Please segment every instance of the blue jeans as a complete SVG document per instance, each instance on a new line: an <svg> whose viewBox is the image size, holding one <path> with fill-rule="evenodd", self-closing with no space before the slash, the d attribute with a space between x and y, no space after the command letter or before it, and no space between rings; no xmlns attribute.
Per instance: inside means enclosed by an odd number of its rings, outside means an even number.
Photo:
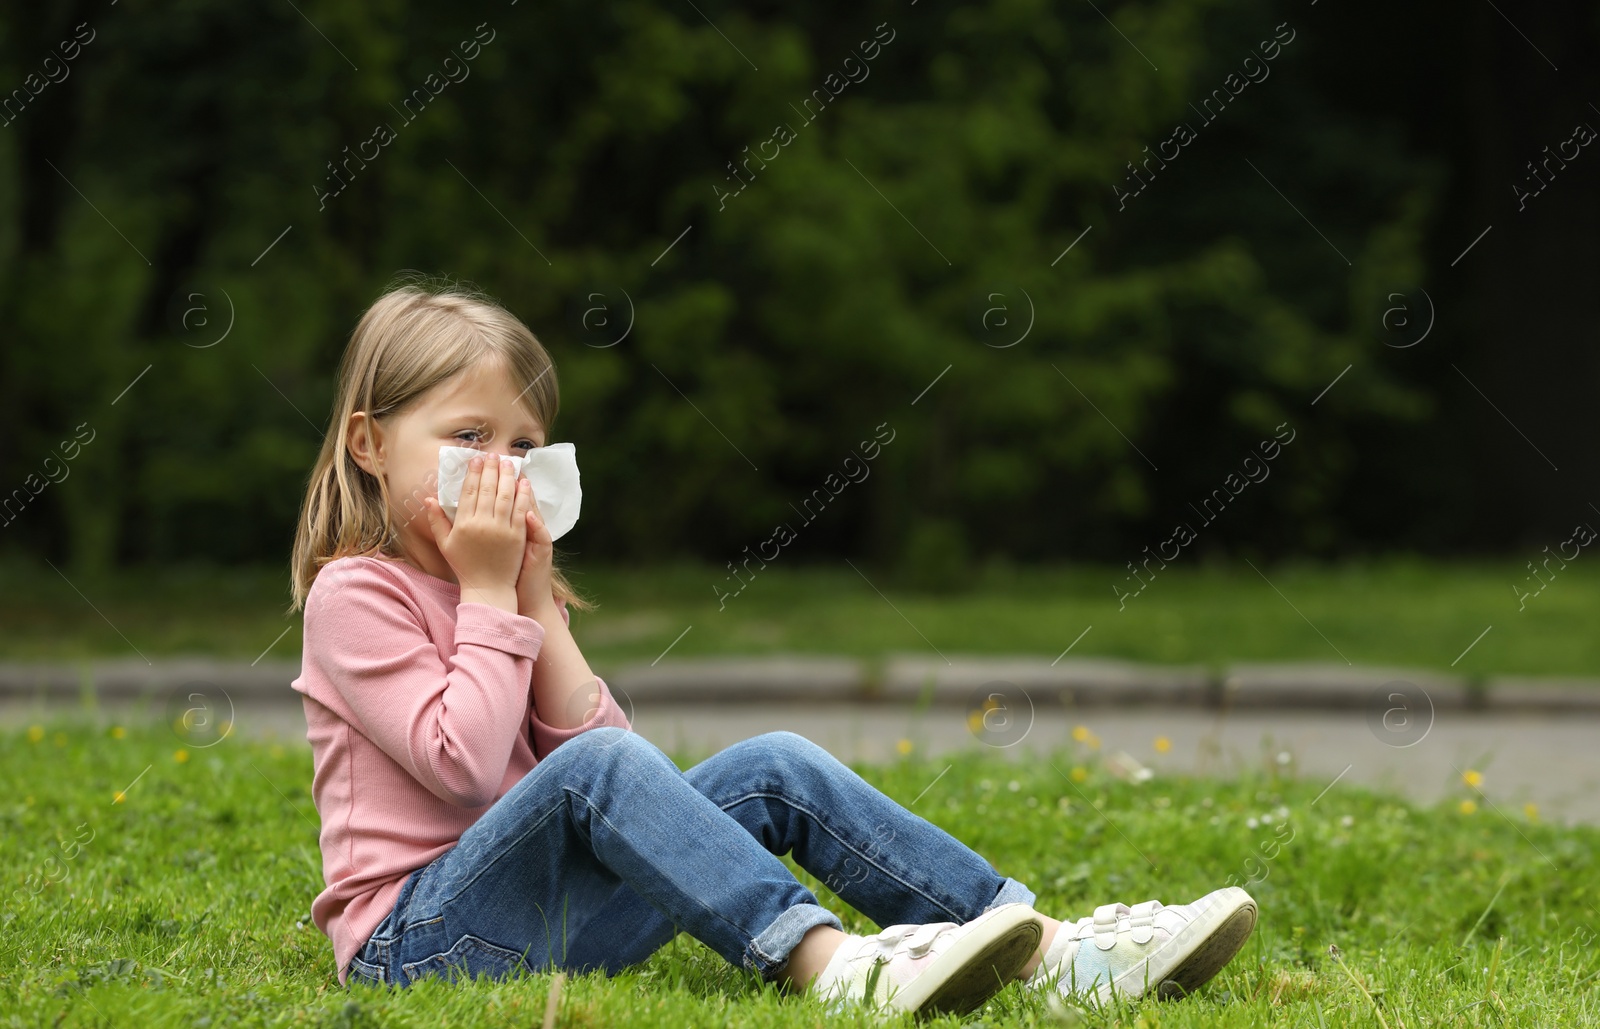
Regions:
<svg viewBox="0 0 1600 1029"><path fill-rule="evenodd" d="M427 975L495 978L560 968L576 975L600 968L608 975L647 958L683 930L733 964L773 981L804 934L815 925L843 926L775 855L793 852L795 862L877 925L966 920L1005 902L1033 903L1036 895L938 827L903 808L810 740L790 732L770 732L737 743L683 772L653 743L629 730L602 725L559 745L463 833L457 845L406 878L392 910L350 964L347 979L406 986Z"/></svg>

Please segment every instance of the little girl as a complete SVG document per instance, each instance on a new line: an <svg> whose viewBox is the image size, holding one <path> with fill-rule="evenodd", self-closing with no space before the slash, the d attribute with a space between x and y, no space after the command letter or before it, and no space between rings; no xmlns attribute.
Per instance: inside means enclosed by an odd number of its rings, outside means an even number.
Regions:
<svg viewBox="0 0 1600 1029"><path fill-rule="evenodd" d="M403 283L378 297L356 326L340 366L332 420L311 476L293 548L293 611L304 609L303 670L292 686L304 696L326 887L312 903L312 919L331 940L339 979L406 986L425 976L499 976L556 969L614 972L643 960L684 930L733 964L838 1009L847 1002L921 1015L970 1012L1014 978L1032 988L1093 997L1186 993L1210 979L1244 945L1258 914L1242 888L1221 889L1189 905L1107 904L1066 925L1031 908L1036 895L935 825L903 808L805 737L774 731L735 744L685 771L636 732L572 637L567 608L592 609L554 565L552 541L527 482L505 459L548 444L559 406L552 358L523 322L480 293L428 280ZM788 854L884 931L852 936L777 857ZM441 447L475 447L453 521L438 506L436 473Z"/></svg>

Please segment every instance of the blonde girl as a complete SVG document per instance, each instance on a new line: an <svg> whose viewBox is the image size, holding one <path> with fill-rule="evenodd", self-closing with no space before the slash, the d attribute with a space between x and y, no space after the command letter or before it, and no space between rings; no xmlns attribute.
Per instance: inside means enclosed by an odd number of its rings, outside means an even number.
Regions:
<svg viewBox="0 0 1600 1029"><path fill-rule="evenodd" d="M1067 926L1032 909L1034 894L941 829L904 809L803 736L769 732L731 746L684 772L637 732L569 632L569 608L592 608L555 566L553 546L528 483L506 459L550 444L560 402L550 353L523 323L481 292L411 276L385 290L359 319L340 363L332 418L308 485L292 553L292 611L304 610L303 670L292 686L303 695L326 886L310 910L332 945L339 980L406 986L426 976L506 976L557 969L612 972L643 960L684 930L736 966L834 1008L850 1003L922 1015L971 1011L1011 980L1068 994L1189 990L1210 978L1240 947L1256 921L1255 903L1239 888L1218 891L1190 905L1110 904ZM854 936L777 858L785 853L884 931ZM437 466L441 447L476 448L453 520L437 504Z"/></svg>

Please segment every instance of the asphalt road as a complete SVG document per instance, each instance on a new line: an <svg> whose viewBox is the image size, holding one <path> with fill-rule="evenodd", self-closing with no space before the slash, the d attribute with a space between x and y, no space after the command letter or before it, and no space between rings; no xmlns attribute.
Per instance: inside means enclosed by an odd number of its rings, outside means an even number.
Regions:
<svg viewBox="0 0 1600 1029"><path fill-rule="evenodd" d="M1600 715L1441 711L1430 718L1385 726L1361 711L1236 711L1224 714L1197 708L1127 708L1069 711L1053 708L1015 718L983 740L973 734L963 708L934 706L917 715L903 705L654 703L631 712L634 728L670 753L696 759L752 735L782 729L804 734L843 760L873 762L894 759L901 740L911 740L915 753L934 757L965 748L984 748L1014 761L1038 761L1056 747L1071 745L1073 728L1082 723L1097 737L1103 756L1125 752L1159 776L1179 772L1226 776L1273 761L1310 781L1383 786L1422 802L1468 796L1460 778L1468 769L1482 773L1483 814L1494 818L1495 809L1520 820L1524 803L1535 803L1544 822L1600 822ZM303 713L297 704L255 702L236 705L235 724L241 734L305 747ZM0 725L30 724L45 710L36 701L0 700ZM107 700L103 714L129 716L124 705ZM1172 747L1165 754L1155 752L1156 737L1167 737Z"/></svg>

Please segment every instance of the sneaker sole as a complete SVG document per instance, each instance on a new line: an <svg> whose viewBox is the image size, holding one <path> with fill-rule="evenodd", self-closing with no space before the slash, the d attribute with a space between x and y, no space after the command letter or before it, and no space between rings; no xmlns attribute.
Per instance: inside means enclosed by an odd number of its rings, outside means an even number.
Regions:
<svg viewBox="0 0 1600 1029"><path fill-rule="evenodd" d="M1111 988L1134 997L1144 995L1152 984L1158 998L1169 999L1186 996L1210 980L1237 954L1252 933L1258 919L1258 906L1244 889L1237 887L1228 887L1219 891L1210 904L1199 916L1185 926L1162 948L1100 989L1101 1000L1110 1000Z"/></svg>
<svg viewBox="0 0 1600 1029"><path fill-rule="evenodd" d="M969 923L970 930L887 1002L890 1008L912 1012L919 1018L945 1014L963 1015L977 1008L1012 981L1035 952L1042 938L1043 924L1039 915L1024 903L1012 903L995 908Z"/></svg>

